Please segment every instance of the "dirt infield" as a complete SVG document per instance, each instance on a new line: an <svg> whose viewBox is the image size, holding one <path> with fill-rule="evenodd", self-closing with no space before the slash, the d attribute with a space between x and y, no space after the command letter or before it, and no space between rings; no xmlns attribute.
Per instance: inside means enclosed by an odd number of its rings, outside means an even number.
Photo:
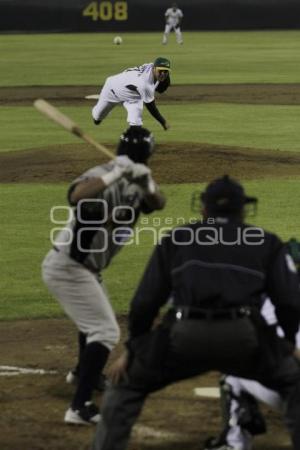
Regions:
<svg viewBox="0 0 300 450"><path fill-rule="evenodd" d="M151 162L152 172L159 183L207 182L213 177L227 173L241 179L248 179L266 177L281 177L298 176L300 167L300 157L294 153L248 148L230 147L200 143L185 143L159 145ZM29 149L16 152L0 153L0 182L45 182L70 181L89 167L104 162L100 154L87 145L78 143L62 145L58 144L53 147ZM258 84L248 85L182 85L172 86L169 91L161 96L160 100L168 102L221 102L244 103L279 104L300 104L300 84ZM31 105L35 98L44 97L55 103L77 105L87 104L84 96L99 91L96 86L42 86L40 87L12 87L0 88L0 105ZM164 170L167 164L168 171Z"/></svg>
<svg viewBox="0 0 300 450"><path fill-rule="evenodd" d="M0 427L0 450L88 450L94 432L93 428L72 427L64 425L62 418L72 396L73 388L65 383L65 375L76 361L77 343L76 331L69 320L63 319L1 322L0 373L0 400L2 408ZM217 433L220 427L220 411L218 399L199 399L194 396L193 389L200 386L217 386L218 374L211 373L200 378L177 384L150 397L135 429L128 450L201 450L206 438ZM206 182L219 175L226 173L241 179L271 178L300 176L300 158L294 153L222 146L188 143L159 145L151 162L154 177L160 183ZM31 149L14 152L0 153L0 183L24 183L68 182L88 168L104 161L92 148L79 143ZM294 85L219 85L175 86L159 100L163 102L181 102L185 101L275 104L300 104L300 84ZM83 105L85 95L96 93L99 89L94 86L66 87L59 87L0 88L0 105L23 106L30 105L35 98L44 97L58 104ZM264 407L270 433L255 439L255 450L286 450L290 448L288 438L278 414ZM30 374L3 376L3 372L10 371L2 366L9 366L34 369L42 369L55 372L42 375ZM126 337L126 318L119 317L124 341ZM113 352L112 359L119 355L120 346Z"/></svg>
<svg viewBox="0 0 300 450"><path fill-rule="evenodd" d="M206 182L217 176L227 173L239 179L247 179L271 177L286 177L300 175L300 156L294 153L262 150L204 144L181 143L179 144L167 144L158 146L150 164L155 179L160 183L189 183ZM0 153L0 183L35 182L43 183L48 182L69 182L88 168L106 161L97 151L82 144L67 144L44 148L14 152ZM113 146L107 146L113 150Z"/></svg>
<svg viewBox="0 0 300 450"><path fill-rule="evenodd" d="M2 365L24 367L34 369L43 369L56 372L56 374L1 376L5 369L0 366L0 400L2 408L2 416L0 426L0 450L88 450L94 431L93 427L84 428L64 425L62 418L71 398L73 388L65 383L65 375L74 364L76 359L76 331L69 320L59 319L47 320L21 321L1 323L1 335L0 360ZM218 399L199 398L194 396L193 389L200 386L217 386L217 374L212 373L205 376L177 384L153 395L147 402L132 436L129 450L201 450L205 439L216 433L220 426L220 414ZM288 438L277 414L264 408L269 427L269 434L256 439L255 450L281 450L288 449ZM124 339L126 335L125 318L119 317ZM120 345L114 353L114 359L120 351ZM272 437L276 435L276 445Z"/></svg>
<svg viewBox="0 0 300 450"><path fill-rule="evenodd" d="M220 85L216 84L206 85L196 84L198 85L175 85L170 87L166 93L157 96L158 102L202 102L237 103L260 104L300 104L300 84L224 84ZM87 104L87 100L84 99L85 95L96 94L101 90L99 86L35 86L31 87L0 87L0 105L30 105L35 98L45 98L55 103L76 105L81 104Z"/></svg>

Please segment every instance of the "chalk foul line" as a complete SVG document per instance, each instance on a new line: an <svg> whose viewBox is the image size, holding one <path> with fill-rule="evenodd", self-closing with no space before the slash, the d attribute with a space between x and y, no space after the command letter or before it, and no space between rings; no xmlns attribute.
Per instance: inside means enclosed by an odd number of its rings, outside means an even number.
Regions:
<svg viewBox="0 0 300 450"><path fill-rule="evenodd" d="M39 375L53 374L57 374L57 371L53 370L38 369L26 368L14 366L0 365L0 376L15 376L28 374Z"/></svg>

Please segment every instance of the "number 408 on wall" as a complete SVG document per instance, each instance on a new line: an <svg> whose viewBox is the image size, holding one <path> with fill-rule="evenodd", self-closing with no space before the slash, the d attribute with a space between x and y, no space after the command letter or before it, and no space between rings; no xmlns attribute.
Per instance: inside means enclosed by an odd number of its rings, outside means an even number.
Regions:
<svg viewBox="0 0 300 450"><path fill-rule="evenodd" d="M128 19L128 6L126 1L118 1L114 2L108 1L101 1L99 2L93 1L86 6L82 12L82 16L89 17L94 21L100 20L101 21L108 21L113 20L120 21L124 21Z"/></svg>

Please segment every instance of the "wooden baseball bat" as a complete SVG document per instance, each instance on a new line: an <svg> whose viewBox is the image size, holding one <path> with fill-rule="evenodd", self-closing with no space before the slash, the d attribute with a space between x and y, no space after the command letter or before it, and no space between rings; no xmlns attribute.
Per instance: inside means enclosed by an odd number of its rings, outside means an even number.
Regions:
<svg viewBox="0 0 300 450"><path fill-rule="evenodd" d="M34 105L36 109L59 125L78 137L82 139L107 156L111 159L115 159L115 155L108 149L103 145L94 140L94 139L83 131L75 122L52 105L44 99L38 99L34 101Z"/></svg>

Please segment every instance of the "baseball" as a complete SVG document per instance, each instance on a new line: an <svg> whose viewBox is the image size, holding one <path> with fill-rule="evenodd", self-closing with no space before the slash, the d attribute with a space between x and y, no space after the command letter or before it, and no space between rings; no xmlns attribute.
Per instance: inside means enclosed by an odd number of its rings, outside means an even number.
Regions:
<svg viewBox="0 0 300 450"><path fill-rule="evenodd" d="M119 45L123 43L123 41L122 37L118 36L115 36L113 40L113 42L115 45Z"/></svg>

